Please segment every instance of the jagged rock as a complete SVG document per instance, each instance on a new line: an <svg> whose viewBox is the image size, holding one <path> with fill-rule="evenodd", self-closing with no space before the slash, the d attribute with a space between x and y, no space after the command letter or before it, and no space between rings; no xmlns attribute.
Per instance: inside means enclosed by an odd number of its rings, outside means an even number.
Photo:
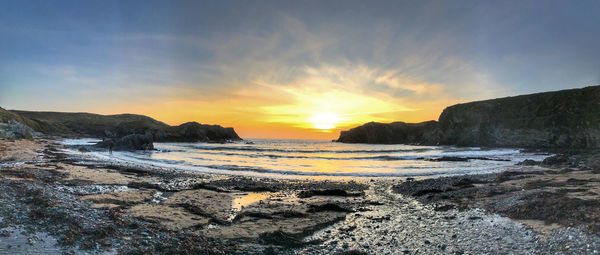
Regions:
<svg viewBox="0 0 600 255"><path fill-rule="evenodd" d="M569 162L569 157L566 155L562 154L558 154L558 155L551 156L544 159L541 163L543 165L550 166L552 165L565 164Z"/></svg>
<svg viewBox="0 0 600 255"><path fill-rule="evenodd" d="M154 150L153 143L153 139L152 134L148 133L143 135L141 134L133 134L122 137L123 138L107 139L96 144L96 147L105 148L111 148L112 144L112 150L119 150L123 151L124 150L128 151L137 150Z"/></svg>
<svg viewBox="0 0 600 255"><path fill-rule="evenodd" d="M540 165L541 163L541 162L529 159L527 159L523 161L518 163L517 165L532 166L536 165Z"/></svg>
<svg viewBox="0 0 600 255"><path fill-rule="evenodd" d="M156 133L154 135L156 142L223 142L235 140L242 140L236 133L233 128L226 128L216 125L205 125L194 122L188 122L178 126L170 127Z"/></svg>
<svg viewBox="0 0 600 255"><path fill-rule="evenodd" d="M436 144L439 139L439 133L436 121L427 121L429 122L415 123L396 122L387 124L382 123L372 122L363 125L349 130L350 131L342 131L338 140L338 142L350 143L365 143L388 144Z"/></svg>

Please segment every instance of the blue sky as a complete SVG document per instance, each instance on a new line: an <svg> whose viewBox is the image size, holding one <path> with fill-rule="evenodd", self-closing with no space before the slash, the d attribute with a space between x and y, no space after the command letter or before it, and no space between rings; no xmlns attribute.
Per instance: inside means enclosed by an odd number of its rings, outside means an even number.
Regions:
<svg viewBox="0 0 600 255"><path fill-rule="evenodd" d="M3 1L0 14L0 107L14 109L72 111L88 111L102 113L130 112L147 114L172 123L194 120L240 126L239 116L256 116L256 123L294 123L293 119L310 119L311 111L331 112L350 125L361 120L393 121L398 120L418 121L435 118L444 107L451 103L600 84L600 1Z"/></svg>

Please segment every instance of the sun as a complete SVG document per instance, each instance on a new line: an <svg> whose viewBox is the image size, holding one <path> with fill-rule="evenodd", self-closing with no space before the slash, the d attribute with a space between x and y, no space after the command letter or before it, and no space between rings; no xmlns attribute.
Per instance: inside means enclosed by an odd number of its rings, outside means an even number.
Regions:
<svg viewBox="0 0 600 255"><path fill-rule="evenodd" d="M313 114L310 119L310 121L315 129L324 130L322 131L330 130L336 127L335 125L341 120L337 114L329 113L316 113L318 114Z"/></svg>

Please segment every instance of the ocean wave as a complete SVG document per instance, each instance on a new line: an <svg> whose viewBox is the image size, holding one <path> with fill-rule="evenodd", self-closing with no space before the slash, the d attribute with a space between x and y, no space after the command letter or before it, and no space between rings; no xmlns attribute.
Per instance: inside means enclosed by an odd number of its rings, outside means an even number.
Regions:
<svg viewBox="0 0 600 255"><path fill-rule="evenodd" d="M264 148L252 146L215 146L193 145L182 145L185 147L191 148L199 150L218 151L246 151L269 152L296 153L390 153L413 152L421 152L428 151L436 149L434 148L424 148L402 149L396 149L374 150L325 150L327 149L319 150L291 149Z"/></svg>
<svg viewBox="0 0 600 255"><path fill-rule="evenodd" d="M61 144L70 146L85 145L93 145L97 143L102 141L101 139L89 138L81 138L79 139L64 139L60 141Z"/></svg>
<svg viewBox="0 0 600 255"><path fill-rule="evenodd" d="M267 174L273 174L287 176L285 175L308 176L321 176L344 177L401 177L424 176L432 176L452 174L463 174L477 172L482 173L481 169L456 170L451 172L449 172L443 168L445 170L437 170L425 172L390 172L386 173L378 172L318 172L296 171L286 170L279 170L260 167L233 165L205 165L201 167L222 171L243 172L253 172ZM411 167L407 168L403 168L402 170L413 169L435 169L430 167ZM487 169L487 171L491 171L494 169Z"/></svg>
<svg viewBox="0 0 600 255"><path fill-rule="evenodd" d="M313 176L321 178L369 177L394 177L448 175L489 171L498 167L511 165L526 158L540 160L541 156L536 156L513 149L495 148L466 148L443 146L375 145L355 145L300 142L293 141L259 142L252 145L240 144L215 144L197 143L193 144L177 143L157 143L156 148L162 152L151 151L147 152L115 152L111 155L106 154L105 158L109 160L116 158L127 161L168 169L208 173L271 177L278 178L309 178Z"/></svg>
<svg viewBox="0 0 600 255"><path fill-rule="evenodd" d="M223 152L202 152L202 154L217 155L241 157L256 158L272 158L295 159L313 159L336 160L410 160L417 159L424 156L387 156L383 155L375 156L367 156L345 157L338 157L316 156L288 155L274 154L266 154L262 153L256 154L239 153Z"/></svg>
<svg viewBox="0 0 600 255"><path fill-rule="evenodd" d="M149 162L155 162L167 164L180 165L184 165L187 163L186 160L181 159L181 160L162 159L158 158L152 158L141 156L137 156L133 154L124 156L137 160Z"/></svg>
<svg viewBox="0 0 600 255"><path fill-rule="evenodd" d="M309 176L338 178L353 177L397 177L446 175L487 172L502 166L512 165L515 160L521 161L526 158L532 158L538 160L544 156L534 156L522 153L514 154L513 150L500 149L483 151L475 150L458 150L446 153L438 148L431 148L428 155L409 153L397 155L374 155L370 154L344 155L337 154L329 155L317 155L308 153L297 155L282 153L249 152L237 151L215 151L187 149L179 145L174 146L165 146L166 149L173 149L172 154L135 152L114 152L111 156L105 153L91 152L106 160L118 160L167 169L208 173L271 177L280 178L311 178ZM429 160L451 155L455 157L471 157L469 162L441 162ZM494 158L512 160L509 162L491 162ZM491 155L481 160L474 158L483 153ZM274 160L279 158L306 159L308 160ZM354 160L358 162L351 162L347 160ZM404 163L400 160L409 160Z"/></svg>
<svg viewBox="0 0 600 255"><path fill-rule="evenodd" d="M200 153L202 154L217 155L239 157L253 158L290 159L306 159L339 160L372 160L387 161L410 160L430 160L446 157L450 154L439 153L441 154L428 154L406 155L398 156L388 155L366 156L333 157L323 156L313 156L276 154L254 153L253 154L247 153L223 152L214 152L204 151ZM478 154L468 153L459 154L455 153L451 157L463 158L466 160L486 160L505 161L506 159L495 157L483 157ZM200 160L204 158L196 158Z"/></svg>

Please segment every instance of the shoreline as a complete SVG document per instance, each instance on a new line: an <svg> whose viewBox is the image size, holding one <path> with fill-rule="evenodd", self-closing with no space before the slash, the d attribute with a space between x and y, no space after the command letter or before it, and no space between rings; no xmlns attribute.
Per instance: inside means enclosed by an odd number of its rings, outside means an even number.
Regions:
<svg viewBox="0 0 600 255"><path fill-rule="evenodd" d="M506 167L526 159L540 160L553 154L541 153L523 152L517 149L499 148L474 148L456 153L452 151L456 147L446 146L441 147L429 146L428 150L437 152L430 154L383 155L368 153L372 156L338 157L333 156L322 157L318 156L274 155L275 158L292 158L325 160L324 164L334 165L341 160L353 161L372 160L377 164L389 161L394 163L413 161L419 164L423 163L442 164L446 162L453 162L463 165L450 168L438 165L433 165L429 168L425 167L409 168L399 170L392 165L387 169L380 171L376 169L367 169L363 171L324 169L330 171L304 171L302 164L292 165L286 169L280 169L268 166L262 167L261 162L252 165L244 164L236 164L235 160L246 160L245 158L235 159L227 158L215 165L203 163L194 163L195 157L191 157L179 152L194 153L178 147L191 146L187 143L156 143L156 151L119 151L109 155L107 151L96 148L88 148L84 145L74 144L70 140L65 145L72 157L81 157L82 161L102 162L107 165L135 165L139 168L149 168L167 171L177 171L216 175L235 176L245 176L257 178L292 180L368 181L374 178L402 179L409 178L431 178L465 174L492 173L499 172ZM161 152L173 152L176 158L166 157L161 157ZM210 148L212 144L200 144L202 154L206 148ZM238 148L234 145L232 150L255 151L249 148ZM270 159L271 155L264 155L260 153L252 158L258 157ZM258 152L282 149L267 149L257 148ZM326 150L322 152L340 153L333 150ZM227 151L226 156L238 155ZM156 159L147 155L157 153ZM399 151L409 151L414 149L403 148ZM208 155L222 154L212 152ZM228 147L217 147L216 150ZM382 150L387 154L390 150ZM297 153L305 153L302 149ZM341 150L345 153L350 150ZM213 160L218 162L222 159ZM319 152L310 150L308 152ZM424 171L418 169L429 169ZM244 156L248 154L238 154Z"/></svg>
<svg viewBox="0 0 600 255"><path fill-rule="evenodd" d="M544 168L537 166L513 166L500 173L419 179L403 178L374 178L357 181L288 180L150 169L144 166L103 164L99 162L84 162L58 150L61 146L55 140L38 139L34 140L0 140L0 180L5 190L0 199L5 206L0 211L0 252L9 251L7 240L17 240L19 227L27 230L23 237L27 244L21 246L35 249L47 235L57 241L53 247L62 252L120 253L137 252L154 253L179 252L228 254L293 253L315 254L348 252L379 253L393 252L446 254L481 252L545 252L597 253L600 246L597 223L600 217L596 214L573 217L569 215L531 214L533 208L577 200L571 207L585 206L591 211L600 209L598 198L600 183L594 176L598 170L585 165ZM550 225L540 224L540 217L548 217ZM494 241L499 245L487 246L482 241ZM565 183L570 184L565 190L557 190Z"/></svg>

